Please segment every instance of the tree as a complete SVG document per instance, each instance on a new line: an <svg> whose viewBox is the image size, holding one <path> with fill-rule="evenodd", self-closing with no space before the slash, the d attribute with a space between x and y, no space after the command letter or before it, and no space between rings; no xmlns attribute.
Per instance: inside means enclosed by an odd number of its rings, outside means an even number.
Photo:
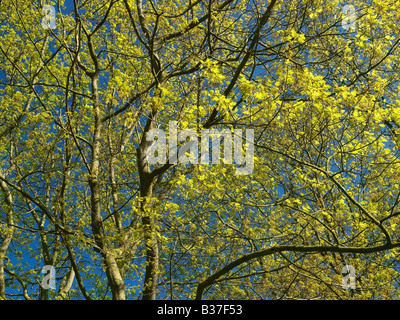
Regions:
<svg viewBox="0 0 400 320"><path fill-rule="evenodd" d="M41 1L4 0L0 4L1 67L0 100L1 205L0 290L1 298L54 299L266 299L398 299L399 209L399 104L397 75L399 62L399 1L354 1L354 28L344 24L343 4L338 1L306 0L280 1L237 0L181 1L104 0L95 2L74 0L72 5L61 0L50 3L56 11L56 29L45 23L50 15ZM235 165L224 162L216 164L149 163L150 134L155 127L171 134L170 121L178 121L179 130L225 129L253 129L255 153L253 174L235 175ZM46 264L57 268L57 291L40 287L41 269ZM342 267L351 264L356 270L356 288L342 289Z"/></svg>

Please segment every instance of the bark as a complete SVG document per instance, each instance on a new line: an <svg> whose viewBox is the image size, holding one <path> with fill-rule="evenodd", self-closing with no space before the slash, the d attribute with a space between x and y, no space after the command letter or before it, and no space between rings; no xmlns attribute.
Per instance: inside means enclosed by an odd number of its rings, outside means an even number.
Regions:
<svg viewBox="0 0 400 320"><path fill-rule="evenodd" d="M1 179L0 186L5 197L5 202L8 207L6 214L7 226L8 230L4 236L0 249L0 297L5 299L5 284L4 261L6 254L6 252L10 244L13 237L14 230L13 213L13 201L11 193L8 187L5 182Z"/></svg>
<svg viewBox="0 0 400 320"><path fill-rule="evenodd" d="M93 105L95 116L95 125L92 146L92 158L91 167L89 175L89 184L91 192L91 225L93 234L96 244L101 250L96 249L102 256L106 269L106 273L109 285L110 285L113 300L125 300L125 285L123 280L114 255L112 251L108 249L104 243L105 233L103 226L103 220L101 214L100 191L100 187L98 179L99 171L99 160L101 141L102 124L100 116L100 107L98 97L98 79L96 74L92 79ZM92 48L90 39L89 41L89 48Z"/></svg>
<svg viewBox="0 0 400 320"><path fill-rule="evenodd" d="M62 284L59 292L59 296L63 299L65 299L66 296L71 288L73 281L75 277L75 273L73 269L74 268L72 268L69 273L65 284Z"/></svg>
<svg viewBox="0 0 400 320"><path fill-rule="evenodd" d="M156 230L155 226L156 222L155 214L152 203L154 176L150 170L149 164L146 159L146 154L150 144L146 139L147 134L153 127L153 123L156 117L157 112L153 111L150 115L146 124L141 143L137 150L138 166L140 182L140 195L142 200L140 208L146 249L146 265L142 299L145 300L154 300L156 297L156 292L159 267L159 254L156 235Z"/></svg>
<svg viewBox="0 0 400 320"><path fill-rule="evenodd" d="M62 238L64 244L68 252L68 256L75 274L78 285L80 289L86 300L93 300L87 292L83 284L77 264L75 254L68 241L67 236L63 235Z"/></svg>
<svg viewBox="0 0 400 320"><path fill-rule="evenodd" d="M112 155L110 161L110 177L111 189L113 205L113 219L115 223L117 229L119 233L122 231L122 223L119 211L119 203L117 187L116 183L115 170L115 163L116 159L114 155Z"/></svg>
<svg viewBox="0 0 400 320"><path fill-rule="evenodd" d="M143 199L141 203L142 220L146 250L146 263L145 276L143 288L143 300L155 300L159 267L159 253L158 249L155 224L156 224L156 220L152 202L152 181L146 181L143 188L141 190L141 195Z"/></svg>
<svg viewBox="0 0 400 320"><path fill-rule="evenodd" d="M44 213L40 219L40 223L38 226L39 231L41 240L43 257L43 261L44 265L53 265L54 267L55 261L55 255L51 256L50 249L48 242L45 228L45 224L46 216L45 217ZM49 290L44 288L40 287L40 291L39 300L49 300ZM46 204L45 202L46 207L49 207L50 191L50 185L48 185L46 189ZM34 211L35 212L33 207L31 207L32 212L34 215ZM37 220L38 222L38 218L36 218Z"/></svg>

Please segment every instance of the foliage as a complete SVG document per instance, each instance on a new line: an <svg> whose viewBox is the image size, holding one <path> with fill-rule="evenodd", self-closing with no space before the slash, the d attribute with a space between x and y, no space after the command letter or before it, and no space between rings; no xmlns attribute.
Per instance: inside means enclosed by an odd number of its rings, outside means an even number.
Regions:
<svg viewBox="0 0 400 320"><path fill-rule="evenodd" d="M42 28L42 1L4 0L0 2L0 57L1 65L0 98L0 236L0 297L8 299L397 299L399 295L398 259L400 242L399 123L399 0L352 1L357 16L355 29L342 28L344 2L320 0L276 0L144 1L140 0L56 1L46 3L56 8L56 29ZM150 143L145 139L153 127L169 132L168 121L178 121L180 129L254 129L255 162L253 174L236 176L234 164L149 164L145 156ZM42 266L53 265L57 271L57 291L40 288ZM356 289L342 289L342 267L347 264L356 267Z"/></svg>

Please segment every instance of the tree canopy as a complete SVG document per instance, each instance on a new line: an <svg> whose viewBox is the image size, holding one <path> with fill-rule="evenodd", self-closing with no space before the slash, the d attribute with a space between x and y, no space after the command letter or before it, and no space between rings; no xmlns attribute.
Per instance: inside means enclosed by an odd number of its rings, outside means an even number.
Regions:
<svg viewBox="0 0 400 320"><path fill-rule="evenodd" d="M71 0L67 1L1 0L0 7L0 297L4 299L315 299L399 299L400 195L400 113L399 84L400 0L378 0L342 2L335 0L177 0ZM191 129L199 134L204 129L243 131L243 155L250 144L254 146L254 168L250 174L237 175L237 164L221 160L220 164L148 163L149 135L154 128L170 133L170 121L177 121L178 130ZM41 287L41 269L48 264L56 269L56 290ZM355 287L346 290L342 285L344 265L355 267ZM353 6L355 14L346 17L345 5ZM246 129L254 130L254 142L245 134ZM344 24L345 17L355 20L351 26ZM45 20L55 12L54 20Z"/></svg>

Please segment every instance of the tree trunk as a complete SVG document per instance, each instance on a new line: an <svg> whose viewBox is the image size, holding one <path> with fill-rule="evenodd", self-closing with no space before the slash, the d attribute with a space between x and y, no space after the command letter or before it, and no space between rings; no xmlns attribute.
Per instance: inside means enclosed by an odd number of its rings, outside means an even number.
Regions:
<svg viewBox="0 0 400 320"><path fill-rule="evenodd" d="M1 179L0 185L5 197L5 201L8 207L6 216L7 220L7 231L1 244L0 249L0 298L5 299L5 281L4 264L4 260L6 252L11 242L13 235L14 231L13 220L13 207L12 209L13 201L12 196L10 191L8 187L5 182Z"/></svg>
<svg viewBox="0 0 400 320"><path fill-rule="evenodd" d="M155 300L158 276L159 264L158 262L159 256L155 224L156 224L156 219L152 201L153 191L154 176L151 174L150 167L146 158L146 154L150 143L146 139L148 131L152 129L154 121L156 117L156 111L153 111L149 117L144 132L141 143L137 150L138 166L140 181L140 194L142 199L140 207L146 250L146 265L142 300Z"/></svg>
<svg viewBox="0 0 400 320"><path fill-rule="evenodd" d="M146 263L145 276L143 288L143 300L155 300L156 296L156 292L158 276L159 264L159 255L157 241L156 230L155 226L156 220L151 195L152 197L152 186L150 185L147 190L144 191L142 196L144 197L141 203L142 221L144 233L144 237L146 249Z"/></svg>
<svg viewBox="0 0 400 320"><path fill-rule="evenodd" d="M104 243L105 235L101 213L100 192L100 188L98 179L99 169L99 160L101 136L101 131L102 125L100 115L100 108L98 98L98 81L97 77L93 77L92 81L93 101L95 116L95 126L92 145L92 158L91 169L89 177L89 184L91 192L91 210L92 230L96 244L101 249L97 251L102 255L102 257L105 265L108 282L112 292L112 300L125 300L125 285L123 280L114 255L111 249L109 250Z"/></svg>

